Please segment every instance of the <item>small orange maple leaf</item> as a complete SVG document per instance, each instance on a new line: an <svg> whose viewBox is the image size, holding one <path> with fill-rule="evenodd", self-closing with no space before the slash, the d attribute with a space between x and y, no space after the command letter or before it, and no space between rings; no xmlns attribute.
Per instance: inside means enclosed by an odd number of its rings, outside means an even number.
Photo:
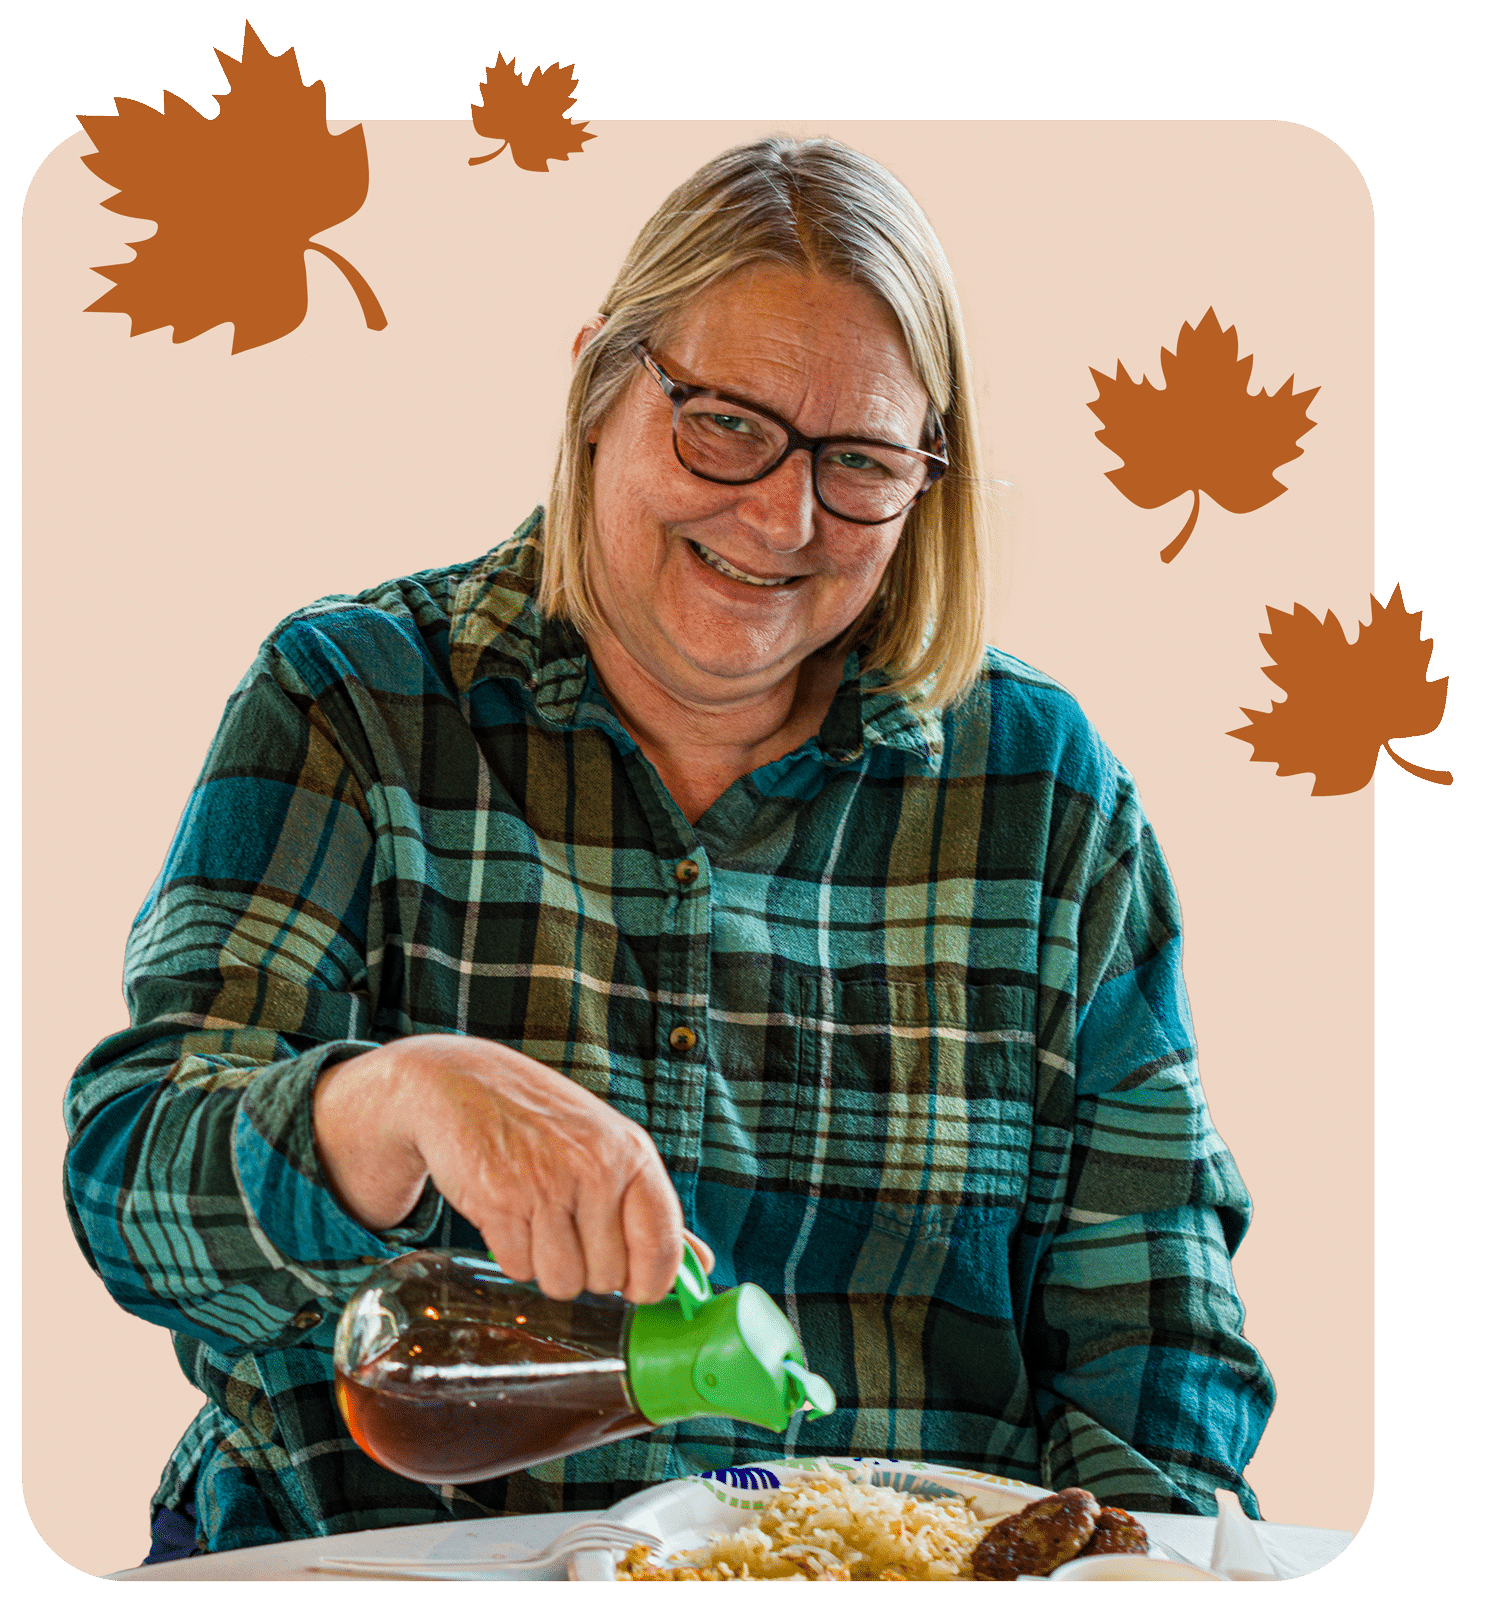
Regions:
<svg viewBox="0 0 1500 1602"><path fill-rule="evenodd" d="M481 87L482 105L471 105L472 124L480 136L503 141L499 148L482 156L468 158L470 166L490 161L509 148L516 165L524 170L546 173L548 159L568 160L569 154L581 152L583 143L597 136L584 131L588 123L574 123L563 115L574 103L573 91L577 86L572 63L565 67L555 63L544 71L535 67L528 82L515 69L514 59L507 63L501 52Z"/></svg>
<svg viewBox="0 0 1500 1602"><path fill-rule="evenodd" d="M1310 772L1316 776L1311 795L1348 794L1370 782L1382 747L1405 770L1434 783L1452 784L1452 773L1422 769L1392 751L1389 740L1435 731L1444 713L1448 680L1430 681L1425 678L1434 643L1421 638L1421 613L1407 613L1398 584L1385 608L1372 596L1372 623L1362 624L1352 645L1331 610L1321 622L1299 603L1290 614L1267 608L1272 630L1259 636L1274 664L1261 671L1288 695L1265 713L1241 707L1251 723L1227 733L1252 745L1252 761L1274 761L1279 776Z"/></svg>
<svg viewBox="0 0 1500 1602"><path fill-rule="evenodd" d="M1211 306L1196 329L1183 322L1175 354L1161 347L1164 387L1158 390L1145 378L1134 384L1120 361L1113 380L1091 368L1099 396L1088 406L1104 425L1095 436L1125 463L1105 475L1134 505L1151 510L1192 491L1192 511L1178 536L1160 552L1162 562L1171 562L1191 535L1200 510L1200 490L1229 512L1242 513L1257 509L1285 492L1272 471L1304 453L1294 442L1316 425L1305 414L1318 388L1293 394L1291 377L1274 395L1248 392L1253 357L1238 358L1235 328L1221 329Z"/></svg>
<svg viewBox="0 0 1500 1602"><path fill-rule="evenodd" d="M215 51L230 86L212 119L167 91L162 114L139 102L116 98L117 115L78 118L97 149L82 162L118 192L100 203L108 210L158 222L156 235L132 243L133 261L93 269L115 285L86 310L127 314L132 336L171 324L173 344L188 340L225 321L234 324L233 354L265 344L299 327L307 312L306 250L318 251L335 263L355 291L369 329L384 329L387 320L367 282L345 258L311 237L358 212L368 193L368 162L362 126L332 136L327 129L324 84L303 85L292 49L272 58L247 22L242 62Z"/></svg>

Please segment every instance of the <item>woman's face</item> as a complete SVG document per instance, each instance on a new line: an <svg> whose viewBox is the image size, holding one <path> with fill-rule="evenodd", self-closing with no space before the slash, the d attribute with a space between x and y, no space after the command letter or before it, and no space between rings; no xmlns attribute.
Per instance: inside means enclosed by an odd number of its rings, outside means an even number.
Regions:
<svg viewBox="0 0 1500 1602"><path fill-rule="evenodd" d="M689 474L673 453L671 403L643 367L594 434L594 521L588 559L591 582L606 626L633 661L667 692L697 705L727 704L766 692L852 624L873 596L909 513L877 527L852 524L823 511L813 495L811 453L796 450L769 477L747 485L719 485ZM700 294L651 353L673 379L728 392L778 413L808 437L851 436L920 445L928 404L895 317L880 299L858 285L772 266L745 269Z"/></svg>

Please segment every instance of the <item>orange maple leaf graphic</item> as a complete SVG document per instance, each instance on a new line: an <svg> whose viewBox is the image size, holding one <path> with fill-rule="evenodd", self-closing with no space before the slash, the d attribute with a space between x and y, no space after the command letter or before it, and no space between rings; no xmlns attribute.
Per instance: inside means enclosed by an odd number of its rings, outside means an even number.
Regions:
<svg viewBox="0 0 1500 1602"><path fill-rule="evenodd" d="M215 51L230 86L211 119L167 91L162 114L136 101L115 99L118 115L78 118L97 148L83 164L120 192L100 203L113 212L157 221L156 235L133 243L134 261L93 269L115 285L86 310L127 314L132 336L170 325L173 343L184 342L227 320L234 325L233 354L265 344L298 328L307 311L306 250L328 257L351 283L370 329L384 329L387 320L368 284L348 261L311 236L349 218L363 205L369 182L364 129L328 133L324 83L303 86L293 50L272 58L247 22L242 62Z"/></svg>
<svg viewBox="0 0 1500 1602"><path fill-rule="evenodd" d="M1125 463L1105 475L1134 505L1151 510L1192 491L1192 511L1178 536L1160 552L1162 562L1171 562L1191 535L1200 510L1200 490L1229 512L1242 513L1257 509L1285 492L1272 470L1304 453L1294 442L1316 425L1305 414L1318 388L1294 394L1290 377L1274 395L1248 392L1253 356L1239 358L1235 328L1221 329L1211 306L1196 329L1183 322L1175 354L1161 347L1164 388L1156 389L1145 377L1136 385L1119 361L1113 380L1091 368L1099 396L1088 406L1105 426L1095 436Z"/></svg>
<svg viewBox="0 0 1500 1602"><path fill-rule="evenodd" d="M1372 597L1372 623L1362 624L1352 645L1331 610L1321 622L1300 604L1290 614L1267 608L1271 631L1259 636L1274 664L1261 671L1288 696L1265 713L1241 707L1251 724L1227 733L1252 745L1252 761L1274 761L1279 776L1308 772L1315 774L1312 796L1357 792L1371 780L1382 747L1404 770L1435 783L1451 784L1452 773L1424 769L1408 762L1390 748L1390 739L1428 734L1438 727L1445 709L1448 680L1428 681L1425 675L1434 644L1421 638L1421 613L1406 612L1398 584L1386 608Z"/></svg>
<svg viewBox="0 0 1500 1602"><path fill-rule="evenodd" d="M534 69L528 82L515 69L514 60L507 62L501 52L481 87L482 105L471 105L472 123L479 136L505 141L486 155L468 158L470 166L490 161L508 147L517 166L527 171L546 172L548 159L567 160L570 153L580 153L584 142L597 136L584 131L588 123L574 123L563 115L574 103L573 65Z"/></svg>

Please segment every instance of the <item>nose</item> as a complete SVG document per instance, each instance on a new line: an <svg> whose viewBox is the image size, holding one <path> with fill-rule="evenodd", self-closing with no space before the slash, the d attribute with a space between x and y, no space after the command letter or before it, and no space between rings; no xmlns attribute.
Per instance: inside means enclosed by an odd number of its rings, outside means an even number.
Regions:
<svg viewBox="0 0 1500 1602"><path fill-rule="evenodd" d="M798 550L812 539L817 505L813 487L813 463L810 451L805 447L794 450L766 477L744 487L736 508L741 520L751 527L771 550L786 552Z"/></svg>

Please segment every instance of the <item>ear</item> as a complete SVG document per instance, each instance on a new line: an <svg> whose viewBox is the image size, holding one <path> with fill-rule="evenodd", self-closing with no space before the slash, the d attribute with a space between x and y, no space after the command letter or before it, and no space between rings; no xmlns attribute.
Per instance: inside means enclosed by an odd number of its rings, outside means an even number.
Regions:
<svg viewBox="0 0 1500 1602"><path fill-rule="evenodd" d="M602 327L606 319L604 313L598 313L586 323L579 331L573 343L572 352L572 359L576 362L582 350L589 341Z"/></svg>

